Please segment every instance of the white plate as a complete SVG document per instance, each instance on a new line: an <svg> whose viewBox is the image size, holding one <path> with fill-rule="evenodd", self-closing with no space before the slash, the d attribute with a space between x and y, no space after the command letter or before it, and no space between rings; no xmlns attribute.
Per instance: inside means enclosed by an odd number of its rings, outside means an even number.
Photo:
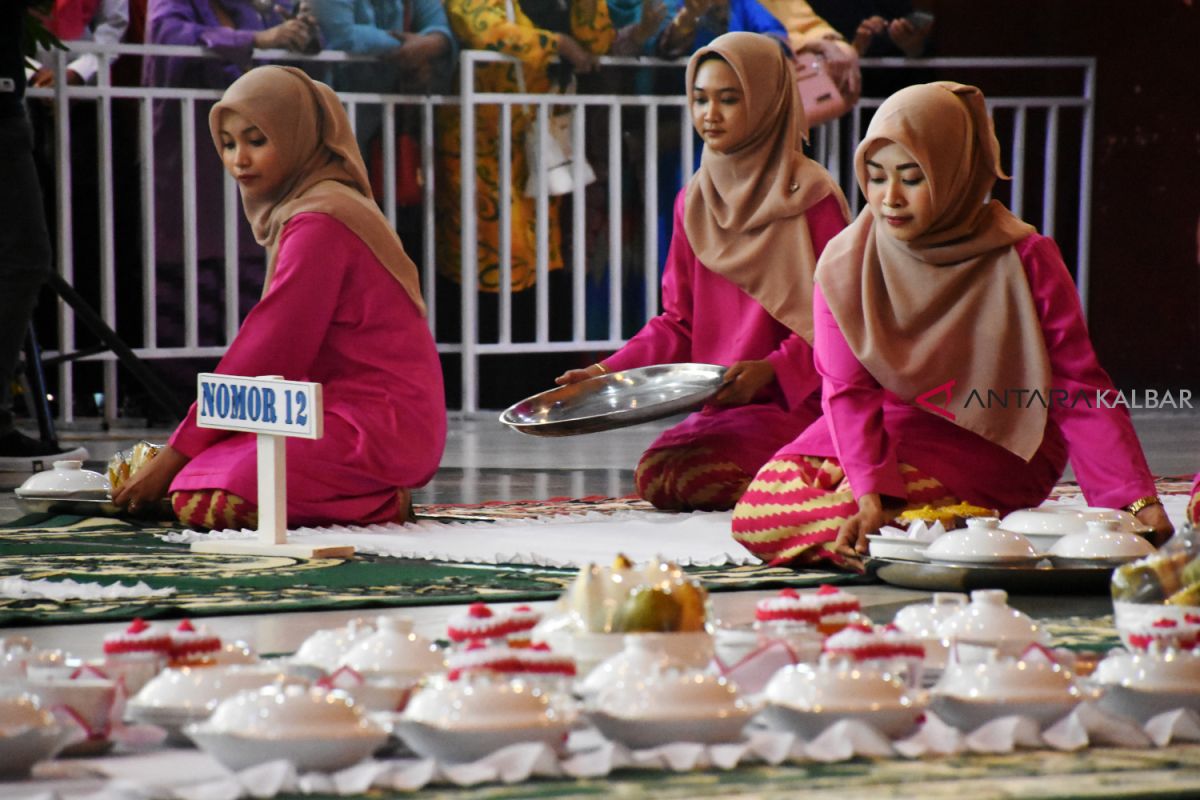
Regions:
<svg viewBox="0 0 1200 800"><path fill-rule="evenodd" d="M1005 716L1023 716L1032 718L1043 730L1069 714L1081 700L1075 698L1059 701L1047 701L1025 702L1014 700L997 701L971 700L936 694L930 701L929 710L936 714L941 720L965 733L972 732L988 722Z"/></svg>
<svg viewBox="0 0 1200 800"><path fill-rule="evenodd" d="M867 537L869 544L869 555L874 558L889 558L918 561L925 560L925 551L930 543L907 538L886 536L870 533Z"/></svg>
<svg viewBox="0 0 1200 800"><path fill-rule="evenodd" d="M334 738L289 738L261 739L208 730L203 723L185 726L184 732L203 750L229 769L237 771L259 764L281 759L291 761L300 772L334 772L354 765L367 758L387 743L388 735L381 729L365 731L352 736L341 732Z"/></svg>
<svg viewBox="0 0 1200 800"><path fill-rule="evenodd" d="M1120 686L1107 686L1098 702L1102 708L1115 714L1133 719L1144 725L1155 716L1178 709L1189 709L1200 713L1200 686L1196 692L1162 692L1141 690Z"/></svg>
<svg viewBox="0 0 1200 800"><path fill-rule="evenodd" d="M517 743L541 741L556 750L562 748L574 721L565 721L549 725L520 728L474 729L458 729L444 728L412 720L400 718L392 722L392 733L399 738L414 752L421 756L447 763L461 763L477 761L504 747Z"/></svg>
<svg viewBox="0 0 1200 800"><path fill-rule="evenodd" d="M588 717L606 738L623 744L633 749L647 749L676 742L686 742L706 744L716 744L737 742L743 739L743 730L757 712L756 708L719 717L649 718L637 719L613 716L599 711L588 712Z"/></svg>
<svg viewBox="0 0 1200 800"><path fill-rule="evenodd" d="M776 729L793 732L807 740L814 739L830 726L842 720L856 720L867 724L892 739L901 738L915 729L923 710L920 704L915 703L909 707L887 708L872 710L836 710L812 711L802 710L779 704L769 704L762 713L770 726Z"/></svg>

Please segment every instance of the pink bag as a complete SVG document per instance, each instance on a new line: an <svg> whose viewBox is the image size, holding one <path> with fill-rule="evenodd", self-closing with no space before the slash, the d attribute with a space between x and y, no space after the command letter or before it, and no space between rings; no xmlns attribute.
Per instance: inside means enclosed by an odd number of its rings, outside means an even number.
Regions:
<svg viewBox="0 0 1200 800"><path fill-rule="evenodd" d="M852 104L845 99L828 73L824 59L806 53L801 55L795 60L798 87L802 103L810 128L814 128L823 123L841 116L850 110Z"/></svg>

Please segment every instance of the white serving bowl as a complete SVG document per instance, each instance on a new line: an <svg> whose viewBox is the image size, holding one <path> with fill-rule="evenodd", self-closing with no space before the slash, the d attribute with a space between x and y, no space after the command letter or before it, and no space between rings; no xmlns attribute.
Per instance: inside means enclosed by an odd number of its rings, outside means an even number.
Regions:
<svg viewBox="0 0 1200 800"><path fill-rule="evenodd" d="M1164 641L1170 636L1155 631L1156 623L1163 621L1174 623L1175 630L1183 632L1195 630L1200 621L1200 607L1168 604L1134 603L1123 601L1113 601L1115 626L1125 646L1132 650L1142 649L1134 639L1140 634L1155 633L1154 637Z"/></svg>
<svg viewBox="0 0 1200 800"><path fill-rule="evenodd" d="M109 480L102 474L89 470L82 469L82 461L74 460L53 461L53 469L34 473L13 491L19 497L42 497L103 499L108 497L110 490Z"/></svg>
<svg viewBox="0 0 1200 800"><path fill-rule="evenodd" d="M1007 593L1002 590L972 590L971 602L938 624L937 633L951 648L951 659L969 663L987 660L993 651L997 654L1014 658L1021 656L1031 644L1049 644L1049 635L1027 615L1007 605Z"/></svg>
<svg viewBox="0 0 1200 800"><path fill-rule="evenodd" d="M1151 530L1133 515L1124 510L1093 507L1061 505L1047 505L1036 508L1024 509L1011 512L1002 519L1001 525L1003 529L1023 534L1032 541L1040 552L1045 552L1060 538L1068 534L1086 532L1088 521L1112 521L1118 524L1120 530L1130 533L1145 533Z"/></svg>
<svg viewBox="0 0 1200 800"><path fill-rule="evenodd" d="M338 665L349 667L369 679L386 679L403 684L414 684L426 675L444 671L445 661L443 654L431 641L412 632L412 620L390 617L380 617L374 632L356 641L347 653L338 661Z"/></svg>
<svg viewBox="0 0 1200 800"><path fill-rule="evenodd" d="M52 758L77 736L77 732L57 721L54 715L44 708L36 698L26 693L0 694L0 777L10 778L25 777L36 762Z"/></svg>
<svg viewBox="0 0 1200 800"><path fill-rule="evenodd" d="M930 561L970 564L1035 564L1041 557L1030 541L1022 534L1000 528L998 518L968 518L966 528L955 529L935 539L924 551L925 558Z"/></svg>
<svg viewBox="0 0 1200 800"><path fill-rule="evenodd" d="M83 725L91 739L107 740L116 694L116 683L111 680L91 677L67 678L52 677L25 681L23 689L37 697L42 708L56 712L63 711Z"/></svg>
<svg viewBox="0 0 1200 800"><path fill-rule="evenodd" d="M930 709L944 721L966 732L972 731L989 721L1004 716L1017 715L1030 717L1044 727L1063 717L1084 699L1084 694L1076 684L1071 672L1035 648L1025 658L993 657L985 662L967 664L951 663L947 665L940 680L931 690Z"/></svg>
<svg viewBox="0 0 1200 800"><path fill-rule="evenodd" d="M387 678L368 679L350 668L344 666L328 676L317 681L315 685L328 691L339 691L345 693L368 712L397 712L402 710L413 690L413 685L409 682L397 682Z"/></svg>
<svg viewBox="0 0 1200 800"><path fill-rule="evenodd" d="M1055 542L1047 551L1054 566L1114 566L1139 559L1155 552L1154 546L1141 534L1121 530L1119 522L1111 520L1088 520L1085 531L1066 534Z"/></svg>
<svg viewBox="0 0 1200 800"><path fill-rule="evenodd" d="M146 684L127 704L126 713L130 719L164 728L168 734L168 740L174 744L189 745L191 740L183 734L183 727L187 724L207 719L221 702L244 691L257 689L274 684L303 686L305 682L301 679L287 675L269 663L243 665L171 668L164 670Z"/></svg>
<svg viewBox="0 0 1200 800"><path fill-rule="evenodd" d="M930 543L906 537L888 536L881 534L869 534L867 537L868 541L869 555L874 558L895 559L917 561L925 561L925 552Z"/></svg>
<svg viewBox="0 0 1200 800"><path fill-rule="evenodd" d="M794 732L806 739L814 738L830 725L845 719L854 719L871 725L886 735L897 739L914 729L922 710L922 701L908 689L900 678L878 670L855 666L844 660L824 656L819 665L797 664L778 671L768 684L764 693L767 704L763 715L772 727Z"/></svg>
<svg viewBox="0 0 1200 800"><path fill-rule="evenodd" d="M1200 653L1170 648L1164 649L1154 645L1146 652L1132 653L1118 650L1111 653L1098 665L1090 679L1105 690L1099 702L1102 707L1117 714L1135 719L1143 725L1156 715L1182 708L1200 712Z"/></svg>
<svg viewBox="0 0 1200 800"><path fill-rule="evenodd" d="M331 772L351 766L370 756L387 741L387 732L369 718L344 694L296 686L271 686L244 692L221 701L207 721L186 725L184 731L202 749L230 769L235 771L277 759L288 759L302 772L312 771Z"/></svg>
<svg viewBox="0 0 1200 800"><path fill-rule="evenodd" d="M643 749L681 741L711 744L740 741L744 727L758 711L758 706L743 698L735 685L726 679L695 669L652 669L625 682L611 686L597 695L588 712L589 718L606 737L635 749Z"/></svg>
<svg viewBox="0 0 1200 800"><path fill-rule="evenodd" d="M456 681L434 678L414 694L403 712L394 722L393 730L415 753L449 763L475 761L505 746L520 742L542 742L555 749L561 749L569 732L578 718L578 707L565 695L519 679L508 680L480 674L466 676Z"/></svg>
<svg viewBox="0 0 1200 800"><path fill-rule="evenodd" d="M672 660L686 666L701 668L709 665L715 653L712 634L705 632L659 633L589 633L575 634L561 641L562 647L554 641L550 642L552 647L568 652L575 660L579 674L589 675L600 663L624 650L626 636L652 636Z"/></svg>

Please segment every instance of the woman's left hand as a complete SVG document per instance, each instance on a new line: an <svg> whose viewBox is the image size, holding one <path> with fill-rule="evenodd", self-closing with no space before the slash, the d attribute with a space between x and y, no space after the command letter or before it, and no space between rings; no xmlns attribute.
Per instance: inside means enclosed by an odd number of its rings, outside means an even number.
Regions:
<svg viewBox="0 0 1200 800"><path fill-rule="evenodd" d="M868 552L869 543L867 536L876 532L883 526L896 517L897 509L887 509L881 495L877 493L867 493L858 499L858 512L845 521L839 529L835 544L835 551L855 559L860 558Z"/></svg>
<svg viewBox="0 0 1200 800"><path fill-rule="evenodd" d="M187 456L170 446L165 446L155 457L146 463L124 483L112 500L116 506L127 507L129 511L134 512L165 497L173 479L190 460Z"/></svg>
<svg viewBox="0 0 1200 800"><path fill-rule="evenodd" d="M712 400L715 405L726 406L744 405L750 403L758 393L775 378L775 370L768 360L748 360L736 362L727 369L722 386Z"/></svg>
<svg viewBox="0 0 1200 800"><path fill-rule="evenodd" d="M1148 537L1153 545L1160 548L1174 533L1174 529L1161 503L1155 503L1144 507L1136 513L1136 518L1142 523L1154 529Z"/></svg>

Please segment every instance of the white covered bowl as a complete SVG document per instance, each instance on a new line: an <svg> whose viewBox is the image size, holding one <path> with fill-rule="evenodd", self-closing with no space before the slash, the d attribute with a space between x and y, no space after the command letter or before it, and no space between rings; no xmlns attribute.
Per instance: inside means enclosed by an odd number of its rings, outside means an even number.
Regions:
<svg viewBox="0 0 1200 800"><path fill-rule="evenodd" d="M927 560L971 564L998 564L1033 563L1040 559L1039 553L1030 541L1020 533L1002 529L998 519L990 517L967 519L967 527L953 530L935 539L923 552Z"/></svg>
<svg viewBox="0 0 1200 800"><path fill-rule="evenodd" d="M1071 672L1035 646L1022 659L994 655L985 662L948 664L940 680L931 690L930 709L944 721L967 733L989 721L1004 716L1016 715L1030 717L1044 727L1060 719L1085 698Z"/></svg>

